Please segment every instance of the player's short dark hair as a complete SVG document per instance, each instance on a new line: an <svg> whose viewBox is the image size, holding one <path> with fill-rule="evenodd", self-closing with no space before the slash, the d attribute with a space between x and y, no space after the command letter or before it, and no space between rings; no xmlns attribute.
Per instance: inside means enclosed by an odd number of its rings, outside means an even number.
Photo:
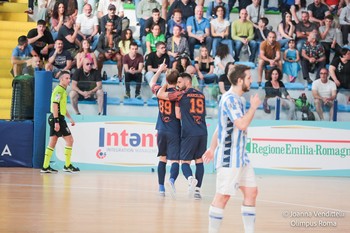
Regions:
<svg viewBox="0 0 350 233"><path fill-rule="evenodd" d="M18 45L23 45L28 42L28 40L26 36L25 35L21 35L23 36L18 37Z"/></svg>
<svg viewBox="0 0 350 233"><path fill-rule="evenodd" d="M180 74L179 73L179 77L184 78L188 78L186 79L192 80L192 76L189 74L185 72L184 72Z"/></svg>
<svg viewBox="0 0 350 233"><path fill-rule="evenodd" d="M166 73L166 80L168 83L169 84L175 85L177 82L177 80L179 76L179 71L175 69L168 69Z"/></svg>
<svg viewBox="0 0 350 233"><path fill-rule="evenodd" d="M46 21L41 19L37 21L37 25L41 25L46 26Z"/></svg>
<svg viewBox="0 0 350 233"><path fill-rule="evenodd" d="M158 8L154 8L152 11L152 13L160 13L160 12Z"/></svg>
<svg viewBox="0 0 350 233"><path fill-rule="evenodd" d="M58 79L62 77L62 76L66 74L70 75L70 71L68 70L61 70L58 75Z"/></svg>
<svg viewBox="0 0 350 233"><path fill-rule="evenodd" d="M229 68L228 74L228 78L232 85L237 85L238 80L240 79L244 79L246 75L245 72L246 70L250 70L251 68L249 66L243 65L234 65L233 67Z"/></svg>

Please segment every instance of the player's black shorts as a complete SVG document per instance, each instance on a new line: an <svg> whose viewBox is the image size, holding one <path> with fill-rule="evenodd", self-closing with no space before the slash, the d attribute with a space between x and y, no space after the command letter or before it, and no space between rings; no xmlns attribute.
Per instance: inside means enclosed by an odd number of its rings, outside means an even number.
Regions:
<svg viewBox="0 0 350 233"><path fill-rule="evenodd" d="M55 136L59 137L72 135L65 120L65 117L61 115L59 116L59 120L60 130L58 132L54 130L54 121L53 114L51 114L48 119L48 121L50 128L50 136Z"/></svg>
<svg viewBox="0 0 350 233"><path fill-rule="evenodd" d="M182 138L181 139L180 159L186 161L194 160L197 159L201 158L205 151L206 151L207 145L207 135L202 135L200 136L189 136Z"/></svg>
<svg viewBox="0 0 350 233"><path fill-rule="evenodd" d="M170 132L158 131L157 141L158 147L158 156L166 156L168 160L179 160L180 158L180 135Z"/></svg>

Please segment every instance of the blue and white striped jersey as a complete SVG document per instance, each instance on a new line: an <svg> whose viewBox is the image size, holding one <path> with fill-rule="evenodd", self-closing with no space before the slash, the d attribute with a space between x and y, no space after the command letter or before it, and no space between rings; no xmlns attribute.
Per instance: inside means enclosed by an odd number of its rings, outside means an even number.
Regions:
<svg viewBox="0 0 350 233"><path fill-rule="evenodd" d="M247 140L247 131L242 131L235 127L234 121L244 116L246 111L245 106L245 99L231 92L226 92L222 97L219 104L218 121L218 145L215 152L215 156L216 168L223 167L235 167L237 168L245 166L250 162L247 156L246 149L245 151Z"/></svg>

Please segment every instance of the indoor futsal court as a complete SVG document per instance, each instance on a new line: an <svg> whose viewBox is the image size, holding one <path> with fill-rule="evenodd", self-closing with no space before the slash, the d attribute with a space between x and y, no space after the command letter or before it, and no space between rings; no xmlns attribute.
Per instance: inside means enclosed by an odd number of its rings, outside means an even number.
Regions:
<svg viewBox="0 0 350 233"><path fill-rule="evenodd" d="M215 192L215 174L205 174L202 189L203 199L198 201L187 196L187 185L184 178L180 173L176 183L177 191L177 199L172 199L169 193L164 197L158 196L157 173L98 171L82 171L77 174L71 174L60 171L56 174L40 174L38 169L22 168L0 168L0 233L6 233L97 232L140 233L144 232L157 233L167 232L187 233L207 232L208 218L208 209ZM317 177L257 175L259 191L257 206L256 233L320 232L333 233L345 233L350 232L350 179L342 177ZM225 211L221 232L226 233L243 233L243 226L240 214L240 208L242 197L240 194L230 200Z"/></svg>

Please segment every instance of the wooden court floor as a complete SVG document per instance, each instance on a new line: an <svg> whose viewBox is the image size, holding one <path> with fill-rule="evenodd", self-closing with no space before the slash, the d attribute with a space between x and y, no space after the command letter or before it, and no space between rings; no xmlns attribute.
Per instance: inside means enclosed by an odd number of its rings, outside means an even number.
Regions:
<svg viewBox="0 0 350 233"><path fill-rule="evenodd" d="M207 232L208 216L208 209L215 191L215 175L205 174L202 191L203 199L199 201L194 200L188 197L186 191L186 182L181 174L177 182L177 199L172 199L169 194L165 197L158 196L157 189L157 178L156 173L135 173L95 171L83 171L78 174L69 174L61 172L57 174L40 174L38 169L18 168L0 168L0 233L11 233L91 232L106 233L112 232L159 233L188 233ZM258 175L259 194L257 204L256 233L320 232L336 233L350 233L350 178L322 177L299 177ZM239 233L244 232L240 214L241 194L230 200L224 214L224 219L221 233Z"/></svg>

